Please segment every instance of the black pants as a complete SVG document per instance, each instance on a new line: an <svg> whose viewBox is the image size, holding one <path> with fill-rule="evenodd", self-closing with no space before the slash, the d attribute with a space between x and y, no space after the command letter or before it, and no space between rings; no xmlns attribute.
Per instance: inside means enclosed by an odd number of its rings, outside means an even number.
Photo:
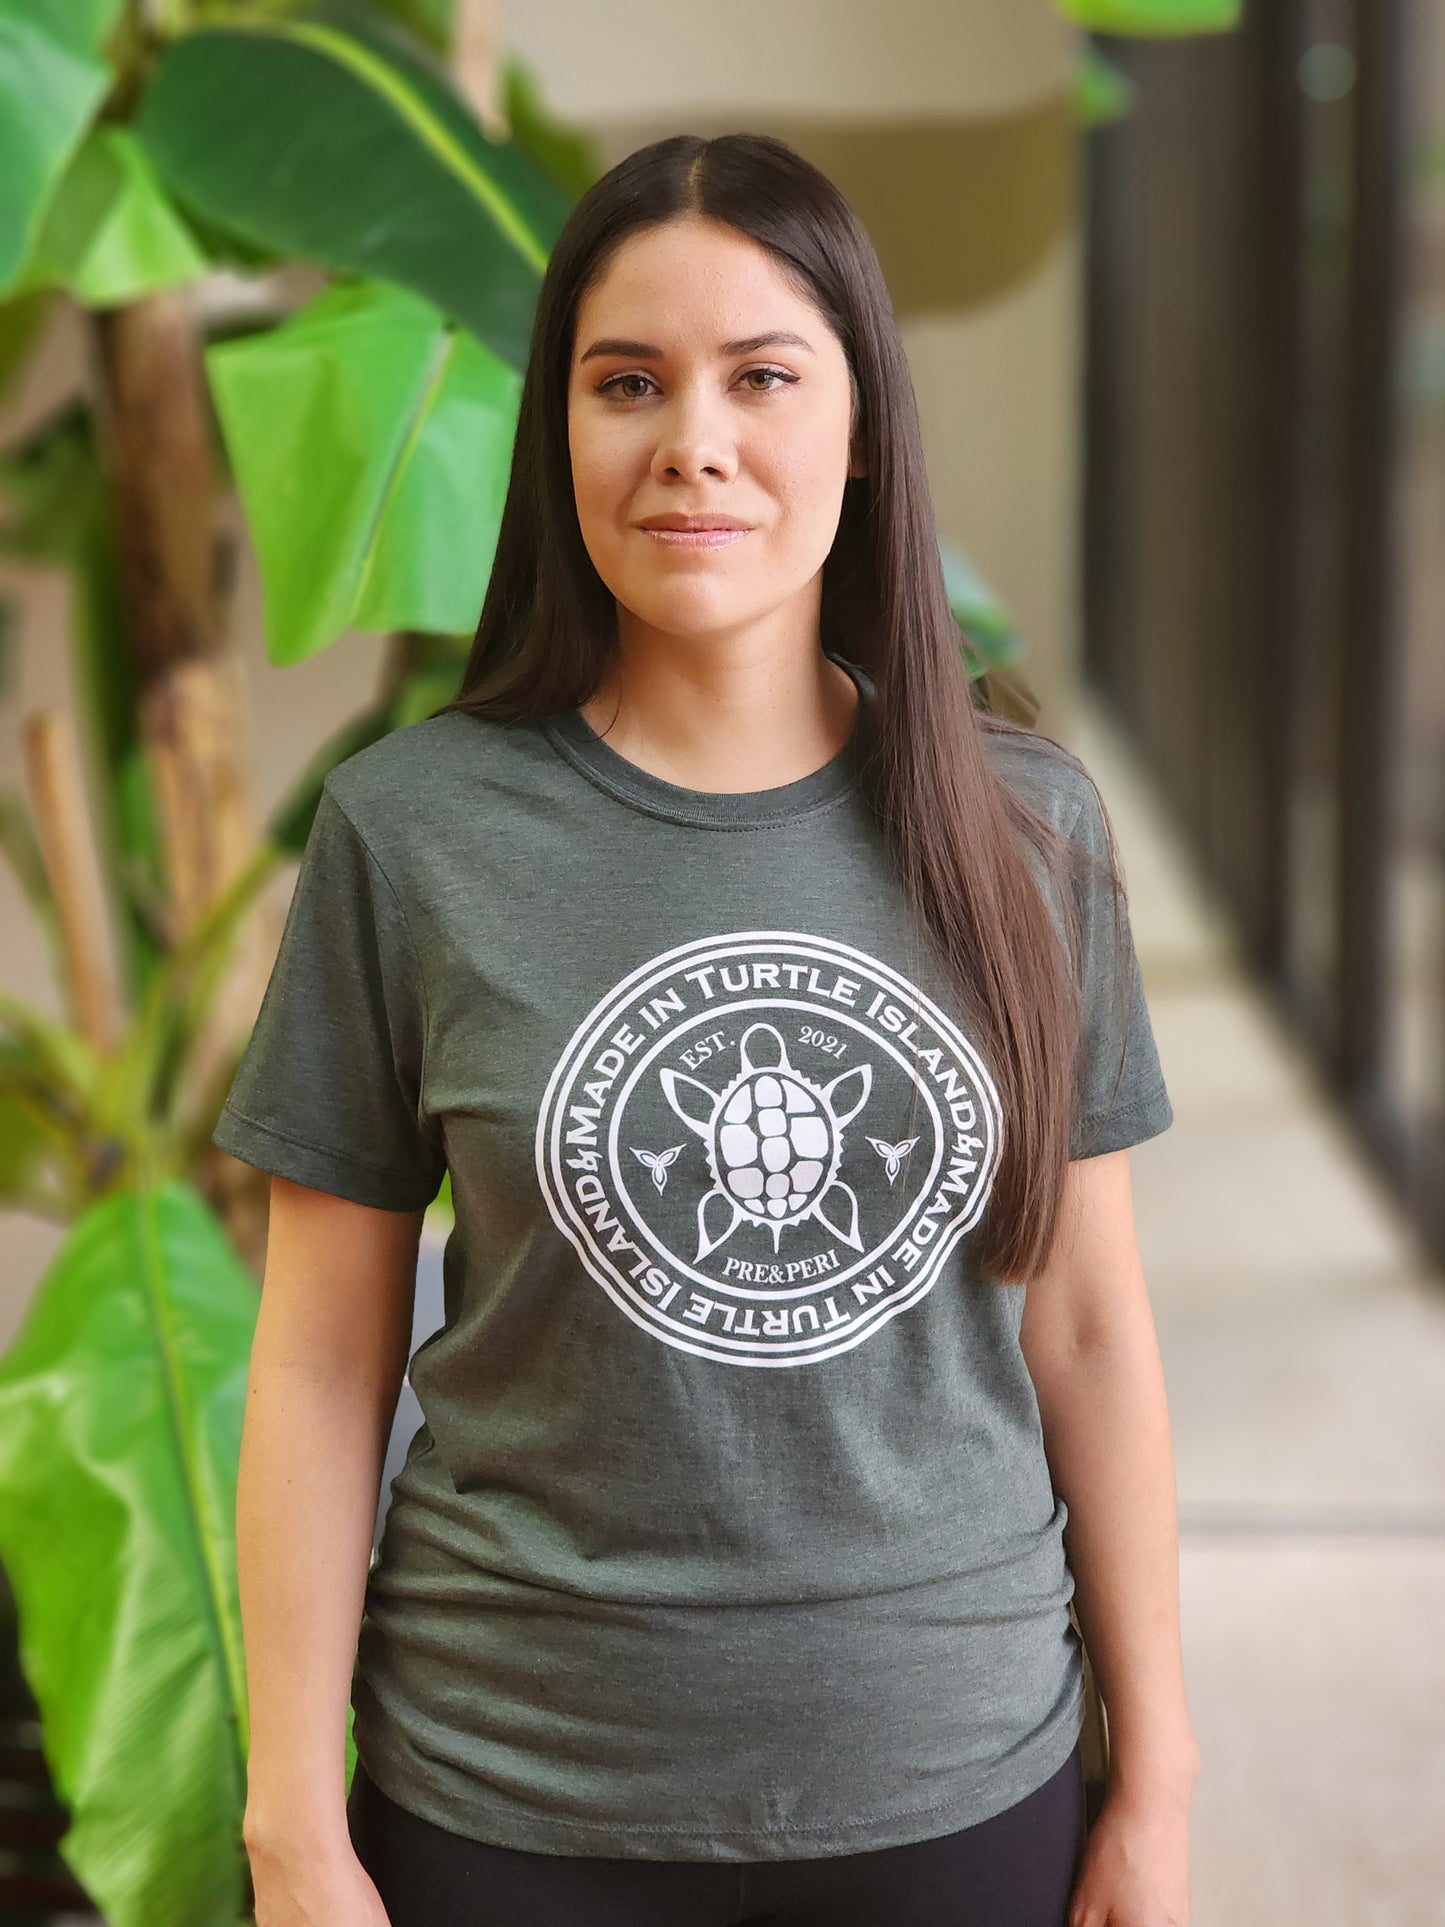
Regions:
<svg viewBox="0 0 1445 1927"><path fill-rule="evenodd" d="M1034 1793L992 1818L942 1837L881 1849L823 1857L751 1862L677 1861L538 1853L495 1846L444 1830L394 1804L357 1764L348 1805L350 1833L357 1854L379 1891L393 1927L1017 1927L1066 1927L1068 1903L1082 1858L1086 1827L1081 1756L1077 1745L1064 1765Z"/></svg>

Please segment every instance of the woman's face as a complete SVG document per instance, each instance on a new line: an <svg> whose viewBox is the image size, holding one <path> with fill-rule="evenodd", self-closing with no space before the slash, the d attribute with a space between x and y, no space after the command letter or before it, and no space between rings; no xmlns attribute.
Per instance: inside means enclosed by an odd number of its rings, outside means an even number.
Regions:
<svg viewBox="0 0 1445 1927"><path fill-rule="evenodd" d="M735 633L799 599L804 620L815 620L823 564L834 540L850 464L850 387L843 347L817 310L794 289L767 250L727 225L690 214L632 235L579 303L569 386L568 419L574 490L582 537L597 572L626 613L661 632L695 636ZM739 523L744 532L685 541L649 532L645 523L668 516Z"/></svg>

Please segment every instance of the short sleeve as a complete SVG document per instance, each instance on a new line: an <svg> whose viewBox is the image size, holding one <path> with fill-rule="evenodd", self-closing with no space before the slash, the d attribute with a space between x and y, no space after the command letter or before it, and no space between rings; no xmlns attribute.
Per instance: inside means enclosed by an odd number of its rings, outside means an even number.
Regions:
<svg viewBox="0 0 1445 1927"><path fill-rule="evenodd" d="M325 786L309 833L277 956L257 1019L211 1141L246 1163L358 1203L396 1210L422 1209L436 1196L446 1165L438 1128L423 1123L421 1089L425 1042L425 995L416 950L393 889L345 811Z"/></svg>
<svg viewBox="0 0 1445 1927"><path fill-rule="evenodd" d="M1173 1121L1172 1105L1164 1081L1133 942L1125 891L1114 887L1105 822L1095 785L1085 778L1086 795L1071 835L1079 853L1074 875L1079 915L1081 1024L1075 1063L1069 1158L1096 1155L1139 1143L1163 1132Z"/></svg>

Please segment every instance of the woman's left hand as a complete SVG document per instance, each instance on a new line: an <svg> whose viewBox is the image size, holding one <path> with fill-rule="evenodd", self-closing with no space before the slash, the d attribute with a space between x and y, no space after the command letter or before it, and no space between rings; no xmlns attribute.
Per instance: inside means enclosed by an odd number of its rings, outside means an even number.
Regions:
<svg viewBox="0 0 1445 1927"><path fill-rule="evenodd" d="M1111 1787L1089 1832L1083 1861L1067 1915L1067 1927L1189 1927L1189 1792L1183 1791L1142 1793Z"/></svg>

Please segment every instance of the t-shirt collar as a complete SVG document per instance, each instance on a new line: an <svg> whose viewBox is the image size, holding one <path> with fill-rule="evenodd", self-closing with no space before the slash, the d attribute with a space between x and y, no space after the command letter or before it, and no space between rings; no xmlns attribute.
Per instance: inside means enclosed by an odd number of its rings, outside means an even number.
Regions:
<svg viewBox="0 0 1445 1927"><path fill-rule="evenodd" d="M560 711L542 720L540 727L557 752L605 792L645 814L695 826L732 829L773 825L800 817L851 792L857 785L861 767L873 734L875 685L862 667L830 651L824 652L852 677L861 695L852 733L843 748L821 767L793 781L757 791L703 792L670 782L623 757L592 726L578 708Z"/></svg>

